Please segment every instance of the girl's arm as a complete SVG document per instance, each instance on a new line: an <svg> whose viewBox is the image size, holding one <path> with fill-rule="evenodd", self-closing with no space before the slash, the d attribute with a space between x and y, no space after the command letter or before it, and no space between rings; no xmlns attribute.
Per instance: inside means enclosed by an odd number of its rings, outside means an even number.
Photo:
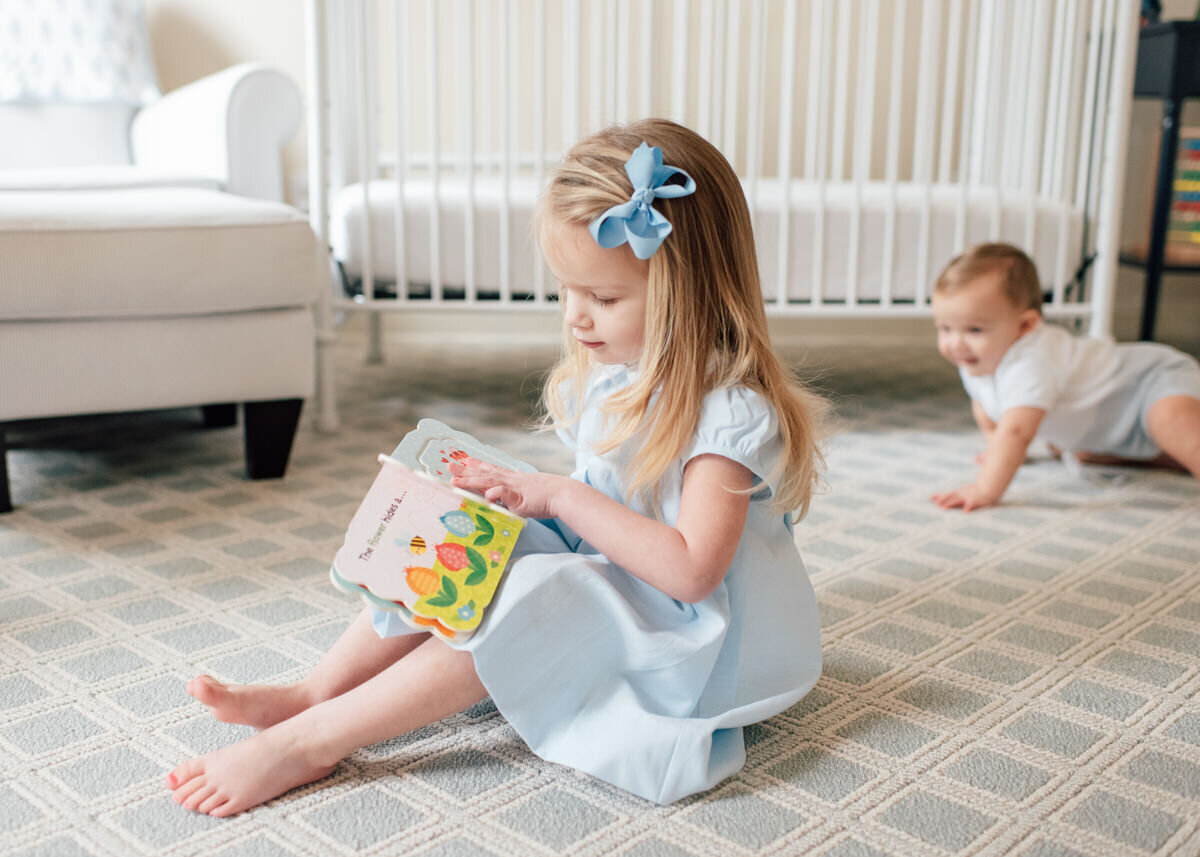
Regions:
<svg viewBox="0 0 1200 857"><path fill-rule="evenodd" d="M933 502L942 508L962 507L965 512L997 504L1024 460L1028 446L1035 436L1045 413L1043 409L1031 407L1016 407L1005 411L989 438L982 466L975 482L955 490L932 495Z"/></svg>
<svg viewBox="0 0 1200 857"><path fill-rule="evenodd" d="M678 518L674 527L639 514L581 481L549 474L516 472L473 460L451 466L455 486L481 494L522 516L542 518L556 517L613 562L673 598L687 602L700 602L717 587L731 564L744 527L750 500L746 491L754 484L751 472L742 465L716 454L704 454L690 460L685 467Z"/></svg>

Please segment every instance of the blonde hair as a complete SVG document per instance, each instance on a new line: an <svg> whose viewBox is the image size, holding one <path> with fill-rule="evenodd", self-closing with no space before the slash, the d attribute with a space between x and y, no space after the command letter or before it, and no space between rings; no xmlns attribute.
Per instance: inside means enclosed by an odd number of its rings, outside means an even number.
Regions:
<svg viewBox="0 0 1200 857"><path fill-rule="evenodd" d="M1001 275L1001 286L1006 296L1019 310L1034 309L1041 315L1043 295L1036 266L1027 254L1014 245L996 242L980 244L970 248L952 260L941 273L935 284L935 294L951 294L988 274L997 273Z"/></svg>
<svg viewBox="0 0 1200 857"><path fill-rule="evenodd" d="M686 171L696 182L695 195L674 199L655 199L654 206L673 224L673 230L649 261L644 345L637 377L630 386L612 395L604 405L611 427L597 453L609 452L637 435L642 442L624 478L627 495L650 496L656 509L659 480L695 436L704 397L711 390L745 385L763 395L776 410L784 454L777 472L763 476L772 487L775 506L804 515L825 464L817 442L819 418L825 411L825 401L805 388L778 359L770 345L749 213L744 192L734 170L716 148L691 130L664 119L647 119L624 126L612 126L581 141L567 152L540 200L534 221L536 234L543 235L548 224L587 224L612 206L629 201L633 190L623 165L642 141L662 149L664 163ZM589 353L567 335L562 358L552 370L542 393L548 420L564 426L579 412L586 378L594 368ZM565 388L577 400L574 408L567 407L562 392Z"/></svg>

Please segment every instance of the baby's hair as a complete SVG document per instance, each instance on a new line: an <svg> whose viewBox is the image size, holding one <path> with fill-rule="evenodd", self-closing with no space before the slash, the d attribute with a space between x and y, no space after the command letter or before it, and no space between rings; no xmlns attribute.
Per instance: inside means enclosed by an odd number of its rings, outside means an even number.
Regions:
<svg viewBox="0 0 1200 857"><path fill-rule="evenodd" d="M975 245L952 260L941 273L935 285L935 294L951 294L988 274L998 273L1002 276L1001 285L1006 296L1019 310L1034 309L1041 313L1043 296L1036 265L1025 252L1011 244L995 242Z"/></svg>
<svg viewBox="0 0 1200 857"><path fill-rule="evenodd" d="M695 180L695 194L673 199L656 198L653 204L674 228L649 261L645 338L638 376L629 387L611 396L604 408L611 417L610 430L598 453L609 452L637 435L640 446L627 474L626 494L658 494L654 487L695 436L704 396L712 390L744 385L761 393L776 409L784 452L779 472L765 475L778 508L805 513L824 464L819 447L819 419L826 409L824 400L805 388L780 361L770 346L749 212L743 189L732 167L714 146L691 130L665 119L645 119L628 125L609 127L579 142L567 152L539 202L534 221L535 234L543 241L558 224L584 226L611 207L629 201L633 189L623 166L641 142L661 148L665 164L683 170ZM548 377L542 400L550 422L567 425L581 410L584 381L593 369L590 354L566 332L564 355ZM627 245L609 252L633 253Z"/></svg>

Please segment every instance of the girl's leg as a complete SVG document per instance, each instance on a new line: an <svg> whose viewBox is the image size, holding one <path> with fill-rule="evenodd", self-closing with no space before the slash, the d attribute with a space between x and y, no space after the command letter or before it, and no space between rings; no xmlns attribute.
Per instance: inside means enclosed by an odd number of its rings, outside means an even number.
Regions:
<svg viewBox="0 0 1200 857"><path fill-rule="evenodd" d="M239 743L185 763L168 774L167 781L177 803L194 810L219 817L232 815L260 804L291 789L329 775L339 761L357 749L405 733L459 711L483 699L487 693L477 676L471 654L453 649L435 639L427 639L410 654L351 690L315 705Z"/></svg>
<svg viewBox="0 0 1200 857"><path fill-rule="evenodd" d="M1152 439L1163 449L1164 453L1196 477L1200 479L1200 399L1184 395L1177 395L1164 398L1154 403L1147 413L1147 426Z"/></svg>
<svg viewBox="0 0 1200 857"><path fill-rule="evenodd" d="M372 627L370 610L364 609L321 659L309 675L299 682L287 685L226 685L207 675L195 677L187 686L188 693L209 707L216 719L226 722L243 724L263 729L287 719L313 705L339 695L369 679L409 653L428 638L427 633L380 638Z"/></svg>

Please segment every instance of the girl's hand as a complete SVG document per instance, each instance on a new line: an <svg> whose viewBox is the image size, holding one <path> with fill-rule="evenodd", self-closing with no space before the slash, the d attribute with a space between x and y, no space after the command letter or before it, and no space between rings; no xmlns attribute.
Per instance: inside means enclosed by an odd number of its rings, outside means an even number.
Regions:
<svg viewBox="0 0 1200 857"><path fill-rule="evenodd" d="M460 461L451 462L452 484L456 487L482 495L490 502L504 506L514 513L523 517L550 518L557 516L553 501L561 492L563 479L569 481L567 477L540 473L526 473L488 464L472 458L467 458Z"/></svg>
<svg viewBox="0 0 1200 857"><path fill-rule="evenodd" d="M961 507L964 512L970 512L976 509L984 508L996 505L1001 499L981 489L975 484L969 484L957 489L932 495L931 499L939 508L948 509Z"/></svg>

